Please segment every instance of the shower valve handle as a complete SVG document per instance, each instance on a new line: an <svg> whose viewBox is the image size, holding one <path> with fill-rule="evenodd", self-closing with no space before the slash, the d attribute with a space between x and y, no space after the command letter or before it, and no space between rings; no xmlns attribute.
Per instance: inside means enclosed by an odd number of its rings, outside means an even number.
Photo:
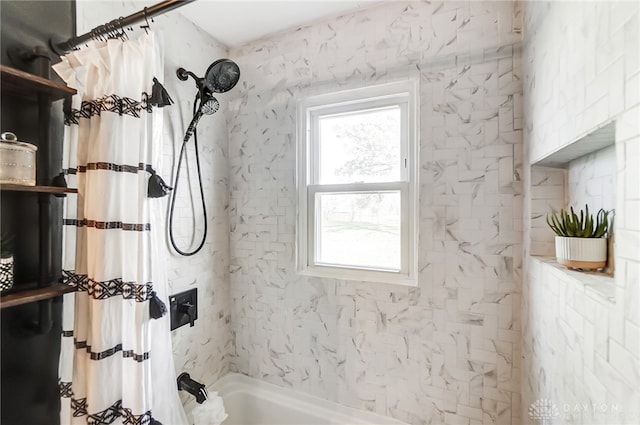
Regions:
<svg viewBox="0 0 640 425"><path fill-rule="evenodd" d="M179 304L178 307L178 312L179 312L188 316L189 317L190 327L193 327L194 325L196 313L196 306L192 304L189 302L184 302L186 303Z"/></svg>

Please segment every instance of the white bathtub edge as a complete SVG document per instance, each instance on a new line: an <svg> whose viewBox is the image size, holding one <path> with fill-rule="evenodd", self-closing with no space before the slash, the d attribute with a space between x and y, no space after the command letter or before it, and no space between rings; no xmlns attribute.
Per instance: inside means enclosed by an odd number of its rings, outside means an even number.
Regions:
<svg viewBox="0 0 640 425"><path fill-rule="evenodd" d="M321 417L329 410L336 418L337 422L352 425L406 425L405 423L393 418L362 410L349 407L302 392L236 373L228 373L207 389L211 392L218 392L223 398L237 392L246 392L280 405L289 406L302 411L313 412ZM184 406L189 411L196 405L193 399Z"/></svg>

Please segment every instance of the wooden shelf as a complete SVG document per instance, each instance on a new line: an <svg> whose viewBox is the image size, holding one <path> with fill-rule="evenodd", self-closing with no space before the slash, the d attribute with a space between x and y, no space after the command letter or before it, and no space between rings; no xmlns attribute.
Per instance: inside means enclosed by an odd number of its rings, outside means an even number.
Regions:
<svg viewBox="0 0 640 425"><path fill-rule="evenodd" d="M51 96L51 100L56 100L71 96L77 93L76 89L71 88L64 84L59 83L12 68L4 65L0 65L1 83L2 92L10 93L26 97L30 97L39 94L46 94Z"/></svg>
<svg viewBox="0 0 640 425"><path fill-rule="evenodd" d="M0 88L2 92L2 97L9 95L29 100L38 99L42 94L48 100L53 101L61 99L69 99L78 92L66 85L7 66L0 64ZM52 298L75 291L76 287L53 282L45 287L38 287L38 283L25 283L16 285L9 290L0 293L0 309ZM29 186L14 184L0 184L0 191L26 192L61 195L76 193L78 189L52 186ZM40 228L38 242L40 250L51 251L51 244L48 238L46 228ZM38 120L39 135L40 143L49 142L49 126ZM38 215L41 223L49 223L51 215L49 206L43 207L44 203L40 205ZM50 265L49 257L40 258L39 267L40 271L49 269ZM48 168L44 166L43 174L48 175Z"/></svg>
<svg viewBox="0 0 640 425"><path fill-rule="evenodd" d="M55 283L50 286L42 288L23 289L21 290L19 285L16 289L11 288L13 292L0 296L0 309L19 305L36 301L44 300L62 295L66 293L74 292L77 289L73 286L57 283Z"/></svg>
<svg viewBox="0 0 640 425"><path fill-rule="evenodd" d="M45 193L58 194L77 193L77 189L73 188L69 188L53 186L30 186L14 184L0 184L0 189L3 191L11 191L30 192Z"/></svg>

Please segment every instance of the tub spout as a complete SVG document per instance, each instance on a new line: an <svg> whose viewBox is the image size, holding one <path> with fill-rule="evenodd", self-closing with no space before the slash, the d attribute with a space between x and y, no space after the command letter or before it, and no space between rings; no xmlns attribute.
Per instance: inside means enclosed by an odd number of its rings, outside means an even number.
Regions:
<svg viewBox="0 0 640 425"><path fill-rule="evenodd" d="M197 403L202 404L208 397L206 389L204 385L192 379L188 373L183 373L178 376L177 381L178 389L183 390L196 397Z"/></svg>

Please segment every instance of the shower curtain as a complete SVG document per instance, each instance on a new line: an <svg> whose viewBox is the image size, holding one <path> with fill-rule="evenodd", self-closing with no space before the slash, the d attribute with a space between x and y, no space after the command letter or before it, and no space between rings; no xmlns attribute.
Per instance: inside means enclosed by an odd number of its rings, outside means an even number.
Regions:
<svg viewBox="0 0 640 425"><path fill-rule="evenodd" d="M68 84L78 90L65 114L64 165L69 186L78 188L77 201L69 194L64 207L63 246L63 275L66 283L77 286L76 292L65 296L63 308L63 327L60 366L61 424L144 424L183 425L186 420L177 392L171 345L168 313L161 317L163 304L168 306L163 257L163 199L147 197L147 184L162 157L162 110L154 106L151 98L154 77L163 78L163 57L152 33L141 36L138 40L93 42L84 48L66 55L54 68Z"/></svg>

